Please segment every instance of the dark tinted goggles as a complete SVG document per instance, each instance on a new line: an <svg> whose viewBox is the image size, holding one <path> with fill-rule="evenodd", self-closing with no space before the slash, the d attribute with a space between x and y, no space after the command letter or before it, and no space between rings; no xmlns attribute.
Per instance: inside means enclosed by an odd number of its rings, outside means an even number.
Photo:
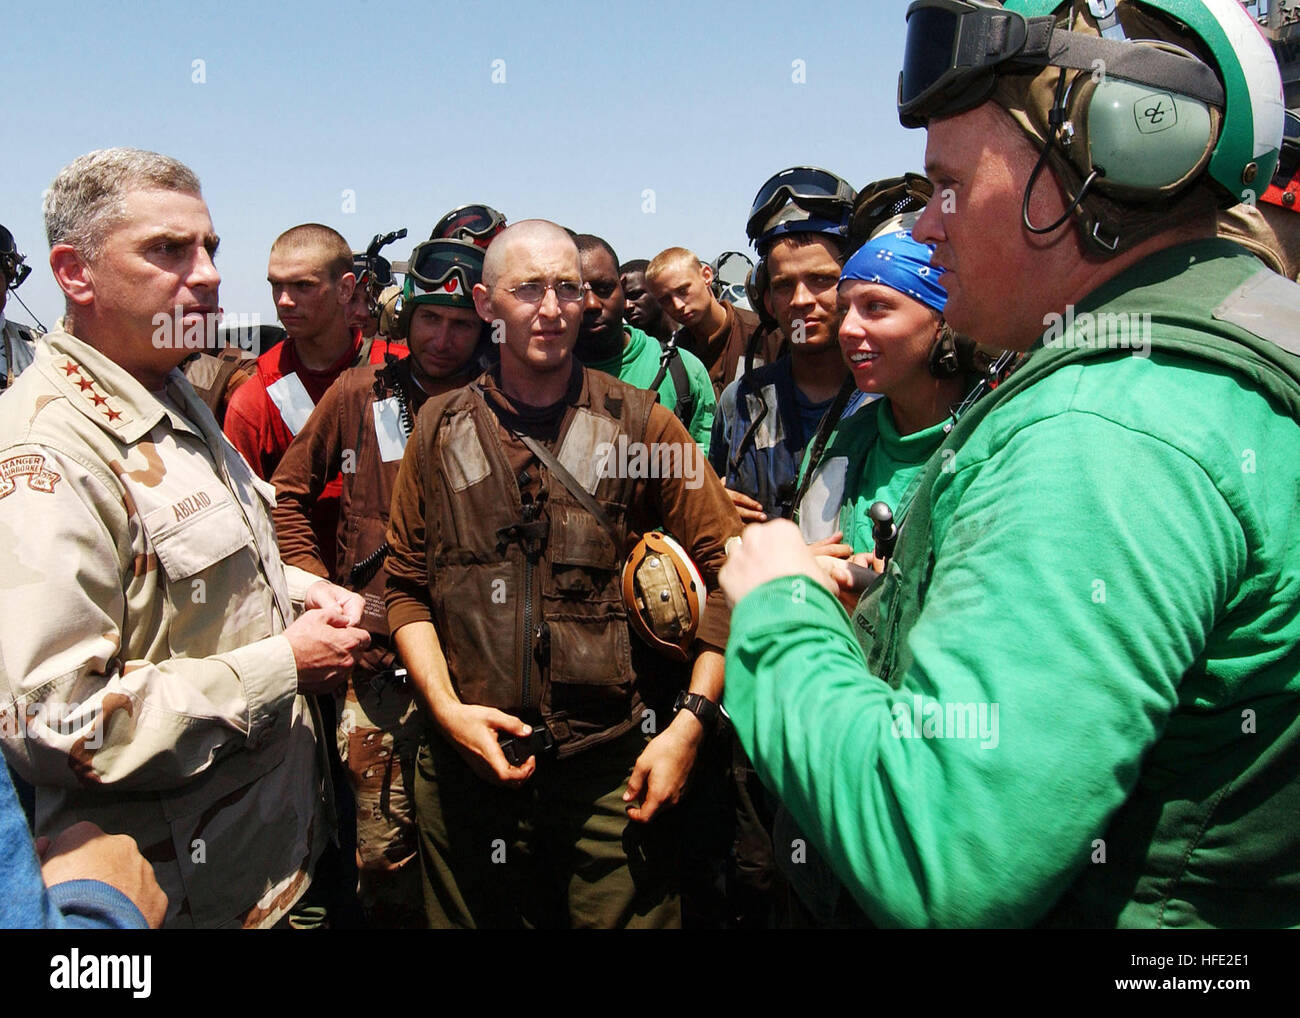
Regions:
<svg viewBox="0 0 1300 1018"><path fill-rule="evenodd" d="M856 194L846 181L834 174L816 167L795 167L779 172L762 185L752 204L745 231L751 241L757 240L775 214L790 202L796 204L811 214L830 219L839 219L851 206Z"/></svg>
<svg viewBox="0 0 1300 1018"><path fill-rule="evenodd" d="M446 289L446 285L453 275L458 276L464 293L468 296L473 286L481 281L484 256L484 251L469 241L445 239L433 239L421 243L413 250L407 271L416 288L428 292Z"/></svg>
<svg viewBox="0 0 1300 1018"><path fill-rule="evenodd" d="M905 127L921 127L933 116L954 114L978 105L990 94L995 80L994 67L1016 56L1025 47L1029 25L1022 15L994 6L963 0L915 0L906 12L907 31L903 65L898 84L898 105L900 120Z"/></svg>
<svg viewBox="0 0 1300 1018"><path fill-rule="evenodd" d="M394 281L391 265L386 258L378 256L369 257L363 254L356 254L353 259L354 263L353 271L358 286L371 287L380 290L392 285Z"/></svg>
<svg viewBox="0 0 1300 1018"><path fill-rule="evenodd" d="M498 211L482 204L469 204L453 210L440 219L433 229L430 239L451 239L466 240L478 243L482 246L506 226L505 217Z"/></svg>
<svg viewBox="0 0 1300 1018"><path fill-rule="evenodd" d="M1224 89L1213 68L1178 47L1135 46L1126 41L1057 29L1053 15L1032 18L975 0L917 0L908 7L904 65L899 77L898 104L900 121L904 127L922 127L933 117L954 115L979 105L990 96L998 73L1048 66L1084 71L1094 70L1099 59L1112 77L1175 91L1223 109Z"/></svg>

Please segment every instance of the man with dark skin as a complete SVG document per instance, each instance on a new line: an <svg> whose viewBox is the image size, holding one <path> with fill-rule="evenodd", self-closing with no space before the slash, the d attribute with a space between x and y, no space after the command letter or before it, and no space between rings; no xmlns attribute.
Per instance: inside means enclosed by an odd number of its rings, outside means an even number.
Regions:
<svg viewBox="0 0 1300 1018"><path fill-rule="evenodd" d="M649 388L660 374L661 348L636 326L623 324L627 305L617 268L617 258L607 242L593 235L581 234L577 238L585 289L583 316L574 353L581 362L640 388ZM661 404L674 413L701 446L706 447L711 433L715 402L707 371L699 360L687 351L678 349L673 356L681 359L682 369L664 371L658 387ZM690 394L677 392L677 383L684 378Z"/></svg>
<svg viewBox="0 0 1300 1018"><path fill-rule="evenodd" d="M636 259L623 263L619 268L620 278L626 301L625 317L628 324L645 332L662 343L666 343L670 338L674 329L673 323L669 320L648 286L645 277L645 270L649 263L648 259Z"/></svg>
<svg viewBox="0 0 1300 1018"><path fill-rule="evenodd" d="M793 492L803 451L849 374L837 342L839 315L836 306L836 286L843 258L841 242L832 236L811 232L779 235L767 251L769 283L762 297L781 328L792 340L788 353L772 364L756 370L752 380L742 379L723 392L709 456L745 522L762 522L775 515L788 515L793 507L787 503ZM767 450L744 438L751 425L749 405L740 410L746 394L761 394L766 402L769 390L774 405L767 407L770 418L782 418L782 439ZM739 460L734 454L744 448Z"/></svg>
<svg viewBox="0 0 1300 1018"><path fill-rule="evenodd" d="M0 351L3 361L0 365L0 392L12 384L14 380L33 360L36 340L40 333L32 329L7 320L5 313L9 290L17 288L31 271L25 263L25 256L19 252L13 237L8 229L0 224L0 331L3 341Z"/></svg>

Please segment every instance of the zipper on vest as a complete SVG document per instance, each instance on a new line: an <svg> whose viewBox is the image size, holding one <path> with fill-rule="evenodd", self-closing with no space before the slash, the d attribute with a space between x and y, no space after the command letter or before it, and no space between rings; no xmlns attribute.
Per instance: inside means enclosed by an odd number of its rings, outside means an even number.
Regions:
<svg viewBox="0 0 1300 1018"><path fill-rule="evenodd" d="M535 609L533 595L533 575L537 556L529 546L529 542L524 541L523 546L525 561L524 578L523 649L522 705L525 710L531 707L531 679L533 652L533 618ZM537 519L540 507L532 499L531 495L524 493L522 497L522 511L525 525L534 523Z"/></svg>

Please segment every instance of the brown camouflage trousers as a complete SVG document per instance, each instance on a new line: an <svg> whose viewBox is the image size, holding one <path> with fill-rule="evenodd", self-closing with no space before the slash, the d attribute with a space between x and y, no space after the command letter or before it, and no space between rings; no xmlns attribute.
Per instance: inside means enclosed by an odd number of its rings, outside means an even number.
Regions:
<svg viewBox="0 0 1300 1018"><path fill-rule="evenodd" d="M392 678L390 673L377 673L357 669L336 701L339 721L337 731L338 750L356 803L358 894L367 924L379 928L423 928L427 925L423 907L415 811L409 792L414 782L415 759L419 747L421 723L410 686L406 681Z"/></svg>

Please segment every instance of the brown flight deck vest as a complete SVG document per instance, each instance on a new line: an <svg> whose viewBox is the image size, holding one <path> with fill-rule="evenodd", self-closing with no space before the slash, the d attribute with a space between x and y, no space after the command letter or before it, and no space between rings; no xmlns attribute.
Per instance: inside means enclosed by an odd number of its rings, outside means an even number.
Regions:
<svg viewBox="0 0 1300 1018"><path fill-rule="evenodd" d="M377 432L375 405L388 409L390 416L400 417L398 392L384 373L385 365L360 365L344 372L335 384L340 386L340 433L351 438L350 448L356 451L354 469L343 474L338 533L336 582L362 594L366 602L362 624L370 633L386 638L389 634L384 599L386 572L380 565L363 585L353 586L351 576L353 567L368 560L385 546L390 504L401 460L400 449L391 441L386 449ZM410 406L409 413L418 413L419 406Z"/></svg>
<svg viewBox="0 0 1300 1018"><path fill-rule="evenodd" d="M632 665L631 633L619 578L629 540L627 516L636 479L599 476L601 443L642 442L655 394L630 387L608 375L583 369L589 404L568 409L553 454L602 505L620 538L616 540L541 463L542 488L536 505L527 506L500 440L498 419L479 394L465 388L429 400L417 423L419 465L424 484L428 581L432 608L454 686L463 703L492 706L535 723L539 716L555 737L561 758L615 738L640 722L642 707Z"/></svg>

